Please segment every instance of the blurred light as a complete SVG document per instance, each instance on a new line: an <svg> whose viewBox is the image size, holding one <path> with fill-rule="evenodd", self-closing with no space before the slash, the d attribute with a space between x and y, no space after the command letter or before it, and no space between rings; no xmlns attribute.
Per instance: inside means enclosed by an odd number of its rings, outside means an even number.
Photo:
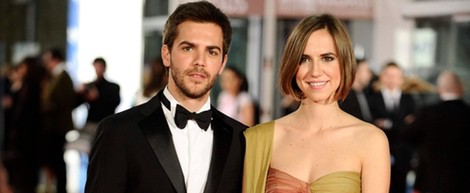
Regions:
<svg viewBox="0 0 470 193"><path fill-rule="evenodd" d="M67 133L65 137L67 142L71 142L76 141L79 137L80 135L78 131L76 130L72 130L68 132Z"/></svg>

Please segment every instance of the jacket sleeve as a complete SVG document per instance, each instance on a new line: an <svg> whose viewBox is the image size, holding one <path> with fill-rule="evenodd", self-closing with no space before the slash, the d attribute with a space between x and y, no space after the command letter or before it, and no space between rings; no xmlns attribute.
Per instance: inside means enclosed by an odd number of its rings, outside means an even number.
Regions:
<svg viewBox="0 0 470 193"><path fill-rule="evenodd" d="M125 135L121 134L116 126L111 119L105 119L100 124L97 130L96 137L93 143L93 147L90 153L90 159L87 176L87 180L85 188L85 193L101 193L106 192L119 193L123 193L126 191L127 177L126 175L127 171L126 155L127 156L125 145L126 147Z"/></svg>

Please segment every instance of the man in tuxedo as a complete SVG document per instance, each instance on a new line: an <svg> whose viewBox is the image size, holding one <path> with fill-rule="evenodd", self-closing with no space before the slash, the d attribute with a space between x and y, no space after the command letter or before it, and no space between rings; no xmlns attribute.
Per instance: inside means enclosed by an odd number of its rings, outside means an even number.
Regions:
<svg viewBox="0 0 470 193"><path fill-rule="evenodd" d="M407 185L406 182L406 177L411 168L410 163L412 154L411 150L407 145L400 142L399 135L400 131L404 129L405 126L413 121L416 109L414 99L412 95L403 92L401 88L404 82L404 77L403 70L395 62L388 62L383 68L379 76L380 90L370 96L370 107L373 120L373 123L384 131L388 139L390 145L390 149L392 160L390 193L405 193Z"/></svg>
<svg viewBox="0 0 470 193"><path fill-rule="evenodd" d="M105 192L120 193L125 192L206 193L240 193L241 188L245 143L243 132L246 126L232 119L215 109L210 102L210 91L218 76L222 72L227 60L232 31L228 18L218 8L206 1L183 3L170 15L164 29L161 53L164 64L169 70L168 86L146 103L108 117L99 124L91 155L85 193L100 193Z"/></svg>
<svg viewBox="0 0 470 193"><path fill-rule="evenodd" d="M455 73L448 71L444 71L439 75L437 83L439 93L441 101L439 103L423 108L417 116L415 121L406 128L402 134L404 140L418 147L418 157L419 163L416 174L416 180L414 186L415 192L420 193L432 192L435 193L444 193L448 192L457 193L466 193L470 192L470 160L468 156L470 153L470 106L463 101L464 86L459 78Z"/></svg>

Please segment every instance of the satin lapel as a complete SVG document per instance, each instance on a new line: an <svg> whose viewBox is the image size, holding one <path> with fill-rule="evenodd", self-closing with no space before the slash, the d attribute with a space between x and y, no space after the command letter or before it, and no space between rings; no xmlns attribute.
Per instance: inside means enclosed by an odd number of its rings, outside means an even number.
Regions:
<svg viewBox="0 0 470 193"><path fill-rule="evenodd" d="M228 153L229 153L232 140L232 136L233 134L231 129L227 128L218 115L218 113L214 113L214 117L211 124L214 131L213 149L210 167L207 182L205 188L204 193L212 193L216 192L218 186L223 173L225 164L226 164ZM211 108L214 109L214 107Z"/></svg>
<svg viewBox="0 0 470 193"><path fill-rule="evenodd" d="M183 174L180 166L174 146L171 133L160 105L157 109L153 112L145 119L140 124L143 132L147 139L154 153L173 185L175 189L178 193L185 193L186 191Z"/></svg>

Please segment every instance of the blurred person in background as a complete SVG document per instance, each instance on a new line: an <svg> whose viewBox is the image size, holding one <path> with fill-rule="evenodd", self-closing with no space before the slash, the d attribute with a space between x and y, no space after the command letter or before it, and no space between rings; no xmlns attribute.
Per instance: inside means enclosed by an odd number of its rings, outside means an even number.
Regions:
<svg viewBox="0 0 470 193"><path fill-rule="evenodd" d="M41 151L42 163L46 173L46 189L52 188L51 184L55 181L56 185L55 188L57 193L66 193L66 165L64 159L64 154L65 136L68 131L74 129L74 125L72 117L72 112L76 103L76 92L71 78L66 69L63 52L57 48L52 48L45 51L42 55L43 64L47 71L48 75L43 85L42 100L42 119L43 125L41 135Z"/></svg>
<svg viewBox="0 0 470 193"><path fill-rule="evenodd" d="M152 60L149 66L144 69L144 73L143 88L136 93L135 103L134 106L142 104L148 101L167 85L168 79L168 75L167 70L163 63L161 56L159 56Z"/></svg>
<svg viewBox="0 0 470 193"><path fill-rule="evenodd" d="M282 116L288 115L289 114L297 110L300 105L300 102L294 99L292 96L288 95L283 95L281 101Z"/></svg>
<svg viewBox="0 0 470 193"><path fill-rule="evenodd" d="M307 16L295 27L288 37L281 60L280 73L280 86L283 93L290 95L300 102L300 107L294 112L273 121L263 123L248 129L245 133L246 139L246 146L243 188L243 193L311 192L387 193L389 189L390 173L389 147L384 132L373 125L360 120L341 110L338 105L338 101L346 97L354 80L356 67L351 41L345 27L342 22L331 14Z"/></svg>
<svg viewBox="0 0 470 193"><path fill-rule="evenodd" d="M382 69L379 75L378 86L379 90L371 95L370 100L370 108L374 124L385 132L389 141L390 147L392 165L391 172L391 182L390 193L405 193L407 188L406 176L411 169L410 163L412 156L412 150L405 144L400 142L399 134L404 128L407 125L413 121L414 116L416 109L415 102L413 96L402 91L402 87L404 80L404 73L400 66L394 62L388 62Z"/></svg>
<svg viewBox="0 0 470 193"><path fill-rule="evenodd" d="M1 117L2 121L2 138L1 151L2 155L3 155L5 148L5 141L4 136L8 136L8 128L10 128L11 118L12 113L11 112L11 108L13 104L12 93L12 81L16 79L17 79L16 72L15 68L11 65L10 64L6 64L2 66L1 67L1 75L0 79L1 83L1 108L3 117Z"/></svg>
<svg viewBox="0 0 470 193"><path fill-rule="evenodd" d="M469 157L470 153L470 107L462 98L464 94L464 86L456 73L449 71L442 71L437 80L437 86L441 101L437 104L424 107L419 111L414 122L409 125L402 133L404 141L412 144L418 148L418 158L419 164L417 168L414 189L416 193L466 193L470 192L470 161Z"/></svg>
<svg viewBox="0 0 470 193"><path fill-rule="evenodd" d="M106 62L103 58L99 57L92 62L92 64L94 67L96 75L96 79L92 82L81 85L78 91L77 96L77 106L84 103L87 105L88 111L86 123L82 131L82 134L88 135L90 140L95 133L98 124L101 120L110 115L114 114L117 107L120 103L120 86L113 82L108 81L105 77L105 74L107 66ZM89 151L89 147L86 148L86 153L90 152ZM91 140L90 143L91 146Z"/></svg>
<svg viewBox="0 0 470 193"><path fill-rule="evenodd" d="M0 193L13 193L13 191L9 183L8 174L7 170L6 169L3 164L4 163L0 163Z"/></svg>
<svg viewBox="0 0 470 193"><path fill-rule="evenodd" d="M244 141L243 132L246 126L222 113L211 105L210 92L218 77L222 72L228 59L228 53L231 41L232 28L226 15L208 1L198 1L180 4L170 16L165 24L161 53L164 64L168 69L168 85L148 102L108 117L100 123L91 153L85 193L101 193L106 192L115 193L130 192L153 193L240 193L243 168Z"/></svg>
<svg viewBox="0 0 470 193"><path fill-rule="evenodd" d="M7 64L3 64L0 68L0 112L0 127L1 131L0 136L0 143L1 141L0 148L1 146L0 153L0 192L13 193L9 181L9 173L5 167L4 163L5 159L4 160L5 148L5 139L8 134L6 131L8 127L8 123L10 119L8 117L11 113L8 112L12 105L12 100L10 88L11 84L10 77L13 71L11 65Z"/></svg>
<svg viewBox="0 0 470 193"><path fill-rule="evenodd" d="M44 72L39 63L39 60L35 57L26 57L15 68L15 78L11 87L12 99L12 105L10 108L10 122L7 134L5 138L6 144L6 149L4 157L6 167L10 174L9 180L15 193L31 193L36 191L39 179L39 134L41 130L40 109L40 100L41 88L40 83L44 74Z"/></svg>
<svg viewBox="0 0 470 193"><path fill-rule="evenodd" d="M224 70L221 75L220 83L222 90L219 94L217 107L220 111L229 116L239 121L248 126L253 126L255 123L255 107L252 99L248 91L248 83L245 75L239 70L232 66L226 66Z"/></svg>
<svg viewBox="0 0 470 193"><path fill-rule="evenodd" d="M364 121L368 122L372 122L372 117L369 106L369 96L370 94L367 88L370 85L372 77L372 73L366 60L356 60L357 68L355 78L352 86L347 97L343 101L339 102L340 108L346 112Z"/></svg>

